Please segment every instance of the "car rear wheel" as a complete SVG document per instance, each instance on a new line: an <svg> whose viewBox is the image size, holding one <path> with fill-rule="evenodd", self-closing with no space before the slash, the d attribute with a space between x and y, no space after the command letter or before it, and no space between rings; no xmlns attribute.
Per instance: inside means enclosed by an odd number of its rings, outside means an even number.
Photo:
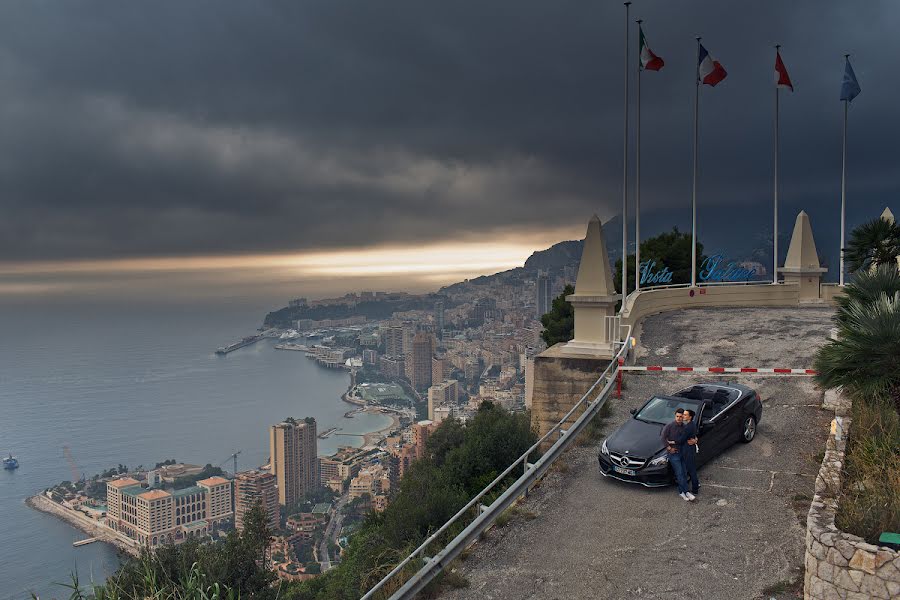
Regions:
<svg viewBox="0 0 900 600"><path fill-rule="evenodd" d="M755 416L751 415L745 419L742 427L741 442L748 443L754 439L757 429L757 422Z"/></svg>

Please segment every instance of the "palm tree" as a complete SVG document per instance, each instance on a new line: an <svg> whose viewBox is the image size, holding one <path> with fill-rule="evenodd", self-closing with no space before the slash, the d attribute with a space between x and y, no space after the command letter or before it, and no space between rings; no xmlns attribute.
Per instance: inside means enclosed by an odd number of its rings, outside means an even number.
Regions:
<svg viewBox="0 0 900 600"><path fill-rule="evenodd" d="M859 298L849 298L839 309L839 316L835 319L839 328L838 339L830 342L819 351L815 360L815 368L819 373L816 377L819 384L826 388L842 387L854 397L876 402L882 400L891 402L900 413L900 291L891 295L881 293L868 303Z"/></svg>
<svg viewBox="0 0 900 600"><path fill-rule="evenodd" d="M852 283L844 287L844 294L838 296L834 299L839 309L835 318L840 324L846 320L847 308L851 301L855 300L864 304L869 304L875 301L880 295L885 294L892 297L900 291L900 270L890 265L878 265L873 269L859 270L854 274Z"/></svg>
<svg viewBox="0 0 900 600"><path fill-rule="evenodd" d="M851 233L850 239L844 253L850 272L856 272L882 264L890 264L897 268L897 258L900 253L900 225L879 217L856 227Z"/></svg>

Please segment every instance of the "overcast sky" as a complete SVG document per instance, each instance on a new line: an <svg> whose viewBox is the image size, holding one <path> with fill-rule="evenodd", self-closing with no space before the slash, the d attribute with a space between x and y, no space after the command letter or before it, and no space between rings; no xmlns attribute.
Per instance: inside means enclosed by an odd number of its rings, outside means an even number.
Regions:
<svg viewBox="0 0 900 600"><path fill-rule="evenodd" d="M508 238L545 240L548 231L579 232L593 211L605 220L621 210L623 10L621 3L580 0L453 1L397 0L386 3L356 0L91 2L30 0L0 4L0 261L267 253ZM804 207L832 238L838 221L842 106L838 99L845 52L850 52L863 91L850 110L849 223L871 218L900 196L897 110L900 4L895 2L749 1L683 2L636 0L631 15L645 19L646 38L667 67L643 76L643 207L668 222L689 223L695 34L730 73L723 84L701 90L701 228L753 236L771 225L773 76L773 44L779 43L797 92L782 96L783 235L788 235L797 209Z"/></svg>

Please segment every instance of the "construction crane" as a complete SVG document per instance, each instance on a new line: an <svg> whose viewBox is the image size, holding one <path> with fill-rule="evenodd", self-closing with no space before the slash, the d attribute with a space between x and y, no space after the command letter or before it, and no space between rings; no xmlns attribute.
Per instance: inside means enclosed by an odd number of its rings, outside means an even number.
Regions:
<svg viewBox="0 0 900 600"><path fill-rule="evenodd" d="M221 467L230 460L234 461L233 462L233 475L237 475L237 456L242 453L242 450L238 450L229 455L230 456L217 466Z"/></svg>
<svg viewBox="0 0 900 600"><path fill-rule="evenodd" d="M79 481L83 479L83 475L79 475L79 470L71 452L70 448L67 446L63 446L63 450L70 469L72 474L72 482L74 483Z"/></svg>

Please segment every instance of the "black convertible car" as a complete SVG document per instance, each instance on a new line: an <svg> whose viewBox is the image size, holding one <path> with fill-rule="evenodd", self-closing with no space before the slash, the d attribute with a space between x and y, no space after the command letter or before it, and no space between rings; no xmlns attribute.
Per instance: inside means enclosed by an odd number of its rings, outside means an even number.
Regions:
<svg viewBox="0 0 900 600"><path fill-rule="evenodd" d="M682 408L694 410L699 430L699 443L698 466L703 465L738 441L748 443L754 439L762 413L762 405L758 393L745 385L727 383L701 383L679 391L669 396L654 396L640 408L631 411L633 416L603 442L599 456L600 473L605 476L650 487L664 486L673 483L674 479L661 438L662 427L674 419L675 409Z"/></svg>

